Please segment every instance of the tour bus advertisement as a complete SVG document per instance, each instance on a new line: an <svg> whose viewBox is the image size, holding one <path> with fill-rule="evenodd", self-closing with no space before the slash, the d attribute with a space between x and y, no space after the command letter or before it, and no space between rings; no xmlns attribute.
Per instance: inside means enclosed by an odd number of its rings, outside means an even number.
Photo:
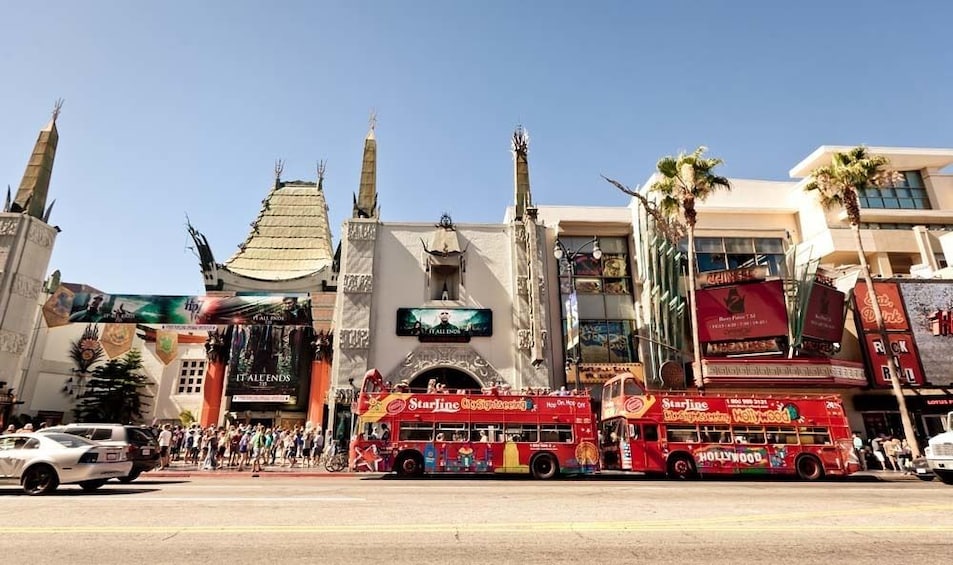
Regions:
<svg viewBox="0 0 953 565"><path fill-rule="evenodd" d="M678 393L647 394L638 389L632 375L622 375L606 383L603 394L602 419L600 427L600 446L604 469L666 474L671 477L684 478L707 474L761 473L789 474L812 480L827 475L846 475L859 469L852 447L851 432L840 397L833 395L724 395L712 394L701 396Z"/></svg>
<svg viewBox="0 0 953 565"><path fill-rule="evenodd" d="M415 393L389 389L373 371L366 377L355 407L358 418L358 431L350 449L351 466L355 471L396 472L400 475L413 476L424 474L459 473L529 474L542 480L561 474L585 474L595 472L598 464L598 449L595 443L593 414L588 396L514 395L490 392L465 394Z"/></svg>

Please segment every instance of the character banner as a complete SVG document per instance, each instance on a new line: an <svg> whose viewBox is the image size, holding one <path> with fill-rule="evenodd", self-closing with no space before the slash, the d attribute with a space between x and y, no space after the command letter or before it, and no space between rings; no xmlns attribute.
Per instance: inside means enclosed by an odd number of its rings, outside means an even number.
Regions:
<svg viewBox="0 0 953 565"><path fill-rule="evenodd" d="M716 288L700 289L696 292L699 330L699 341L704 342L713 342L746 340L770 337L784 336L788 334L787 312L781 280L774 280L765 282L742 284Z"/></svg>
<svg viewBox="0 0 953 565"><path fill-rule="evenodd" d="M86 285L66 283L60 285L44 305L44 316L50 328L76 322L179 325L248 324L273 325L302 325L311 324L311 301L307 295L178 296L107 294Z"/></svg>
<svg viewBox="0 0 953 565"><path fill-rule="evenodd" d="M312 356L313 329L309 326L259 325L237 325L233 332L226 395L231 396L233 402L269 402L296 403L301 391L301 386L309 381Z"/></svg>
<svg viewBox="0 0 953 565"><path fill-rule="evenodd" d="M398 336L414 336L423 342L466 342L472 337L487 337L492 336L492 310L488 309L416 308L399 308L397 312L397 325L396 332Z"/></svg>

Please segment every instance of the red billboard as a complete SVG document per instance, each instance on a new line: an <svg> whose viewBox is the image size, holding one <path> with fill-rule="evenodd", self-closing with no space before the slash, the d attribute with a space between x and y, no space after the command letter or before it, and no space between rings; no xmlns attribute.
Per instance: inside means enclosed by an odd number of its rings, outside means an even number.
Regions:
<svg viewBox="0 0 953 565"><path fill-rule="evenodd" d="M921 368L919 353L911 333L892 333L888 335L891 350L897 361L901 373L900 380L902 385L922 386L924 382L924 375ZM875 334L865 334L865 340L875 384L882 386L890 386L886 348L883 345L879 335Z"/></svg>
<svg viewBox="0 0 953 565"><path fill-rule="evenodd" d="M697 304L699 340L703 342L745 340L788 335L787 313L781 280L744 284L715 288L701 289L696 292Z"/></svg>
<svg viewBox="0 0 953 565"><path fill-rule="evenodd" d="M803 324L802 336L824 342L841 342L844 328L844 309L845 295L836 289L820 283L814 282L808 302Z"/></svg>
<svg viewBox="0 0 953 565"><path fill-rule="evenodd" d="M903 301L897 284L890 282L874 282L874 289L882 312L886 330L891 331L910 331L909 323L905 313ZM871 302L869 298L865 281L858 281L854 289L855 298L860 321L864 332L878 331Z"/></svg>

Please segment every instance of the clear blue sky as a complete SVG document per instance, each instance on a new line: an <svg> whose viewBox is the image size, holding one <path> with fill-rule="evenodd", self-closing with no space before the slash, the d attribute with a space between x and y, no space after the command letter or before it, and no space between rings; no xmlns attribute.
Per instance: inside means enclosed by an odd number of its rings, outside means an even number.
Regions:
<svg viewBox="0 0 953 565"><path fill-rule="evenodd" d="M953 49L948 38L953 7L950 2L710 1L678 2L452 1L310 2L210 1L127 2L117 1L4 2L0 19L0 182L17 188L36 137L59 96L67 100L58 124L61 137L50 189L56 205L50 222L62 228L49 270L60 268L66 281L88 283L110 293L201 294L201 276L185 230L185 214L209 238L218 261L225 261L244 239L271 184L275 158L285 159L284 179L314 179L317 159L328 160L325 184L336 242L358 186L363 141L371 108L378 113L378 184L383 221L436 221L447 211L457 223L501 221L514 196L509 138L518 122L529 130L532 192L538 205L626 205L627 198L599 178L602 173L634 186L648 178L658 157L704 144L725 161L723 175L783 180L791 167L822 143L953 147Z"/></svg>

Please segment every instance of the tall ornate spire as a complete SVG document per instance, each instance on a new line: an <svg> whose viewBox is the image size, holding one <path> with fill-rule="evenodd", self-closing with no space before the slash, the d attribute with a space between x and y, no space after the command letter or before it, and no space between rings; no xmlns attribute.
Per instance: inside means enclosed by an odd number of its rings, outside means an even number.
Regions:
<svg viewBox="0 0 953 565"><path fill-rule="evenodd" d="M22 212L42 220L46 217L45 210L54 160L58 141L58 132L56 126L56 122L64 101L61 99L56 101L51 120L40 132L32 154L28 163L15 198L12 203L10 210L14 212Z"/></svg>
<svg viewBox="0 0 953 565"><path fill-rule="evenodd" d="M529 176L528 155L528 146L529 136L525 129L520 124L514 132L512 140L512 149L514 153L515 172L515 219L521 219L523 218L527 208L532 207L532 201Z"/></svg>
<svg viewBox="0 0 953 565"><path fill-rule="evenodd" d="M376 176L376 152L377 148L375 135L376 121L376 113L372 112L369 121L369 131L365 139L360 185L359 192L355 197L352 218L377 218L379 214L377 203Z"/></svg>

